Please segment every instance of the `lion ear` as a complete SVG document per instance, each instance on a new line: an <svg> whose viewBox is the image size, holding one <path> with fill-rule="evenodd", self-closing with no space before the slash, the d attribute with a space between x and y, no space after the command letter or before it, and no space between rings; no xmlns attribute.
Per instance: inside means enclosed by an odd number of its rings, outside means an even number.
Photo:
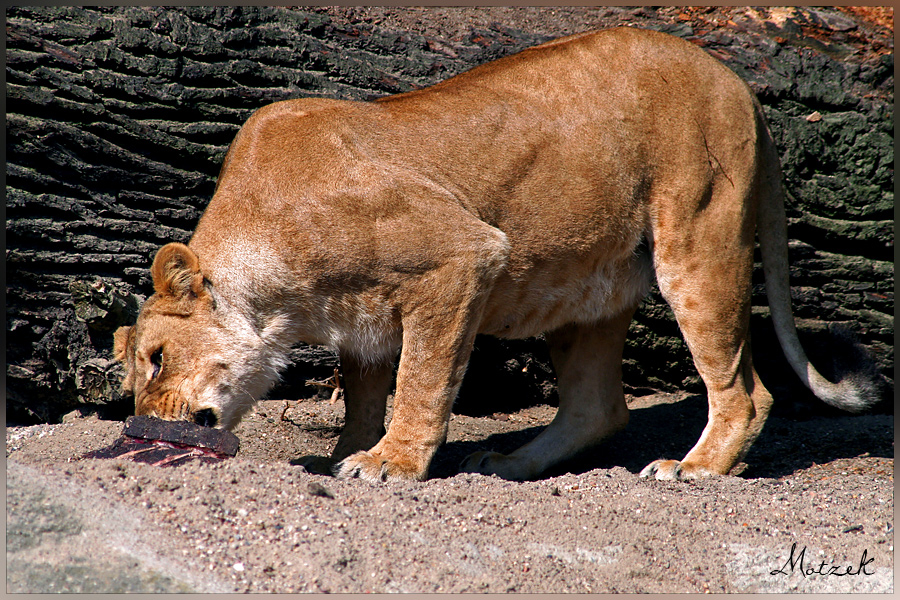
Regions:
<svg viewBox="0 0 900 600"><path fill-rule="evenodd" d="M151 268L151 272L154 288L157 294L173 298L177 300L198 298L204 291L203 276L201 272L197 255L186 245L179 243L169 243L161 248L157 253Z"/></svg>
<svg viewBox="0 0 900 600"><path fill-rule="evenodd" d="M133 349L135 341L135 327L131 326L125 326L117 329L114 334L114 360L124 364L125 366L125 373L121 385L122 393L131 394L134 381L133 356ZM132 360L128 359L132 356Z"/></svg>
<svg viewBox="0 0 900 600"><path fill-rule="evenodd" d="M131 326L124 326L117 329L114 334L114 359L119 362L125 362L129 345L134 335L134 328Z"/></svg>

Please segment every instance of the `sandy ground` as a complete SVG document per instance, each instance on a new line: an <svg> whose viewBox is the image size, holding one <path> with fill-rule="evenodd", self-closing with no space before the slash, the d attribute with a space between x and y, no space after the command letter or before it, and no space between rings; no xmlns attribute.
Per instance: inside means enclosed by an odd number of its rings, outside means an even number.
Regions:
<svg viewBox="0 0 900 600"><path fill-rule="evenodd" d="M466 454L481 449L510 450L536 434L552 418L555 408L543 405L486 417L453 416L448 442L438 455L428 482L379 485L310 474L290 462L304 454L328 454L342 424L343 406L326 400L291 402L282 420L284 401L264 401L237 429L242 446L236 457L220 463L159 467L116 459L78 459L83 453L110 445L122 432L122 422L76 417L63 424L7 428L7 589L11 592L158 592L162 591L331 592L882 592L893 591L893 419L891 415L816 417L798 421L774 414L750 455L744 473L687 484L643 480L636 473L655 457L681 457L696 440L705 422L705 398L659 394L631 399L632 417L629 427L606 445L539 481L518 483L455 471Z"/></svg>

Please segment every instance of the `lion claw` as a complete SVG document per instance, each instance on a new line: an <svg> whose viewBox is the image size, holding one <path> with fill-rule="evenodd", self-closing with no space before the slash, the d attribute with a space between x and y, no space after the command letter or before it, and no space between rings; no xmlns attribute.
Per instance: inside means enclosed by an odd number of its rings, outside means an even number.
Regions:
<svg viewBox="0 0 900 600"><path fill-rule="evenodd" d="M376 480L380 479L373 475L367 477L367 473L373 472L376 460L374 456L367 452L358 452L346 458L335 466L334 472L338 478L347 479L353 479L358 478L363 479ZM380 472L380 464L377 464L377 471Z"/></svg>

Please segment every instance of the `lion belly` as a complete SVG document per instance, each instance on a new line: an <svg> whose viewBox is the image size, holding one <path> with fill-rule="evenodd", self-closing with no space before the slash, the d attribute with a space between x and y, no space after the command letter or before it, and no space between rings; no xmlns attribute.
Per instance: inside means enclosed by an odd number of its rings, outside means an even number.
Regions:
<svg viewBox="0 0 900 600"><path fill-rule="evenodd" d="M649 255L645 252L631 252L623 258L611 260L600 257L586 257L580 260L546 261L519 272L515 277L508 272L499 278L492 291L479 332L505 338L525 338L556 329L568 323L593 323L615 316L637 304L649 290L652 270Z"/></svg>

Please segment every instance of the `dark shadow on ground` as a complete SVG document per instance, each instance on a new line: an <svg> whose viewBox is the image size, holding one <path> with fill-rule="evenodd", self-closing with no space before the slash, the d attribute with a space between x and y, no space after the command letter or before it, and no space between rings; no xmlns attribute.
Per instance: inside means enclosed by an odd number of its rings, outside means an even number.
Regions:
<svg viewBox="0 0 900 600"><path fill-rule="evenodd" d="M808 467L842 458L854 458L866 453L872 456L893 458L893 416L887 414L816 416L802 420L772 414L763 431L744 461L749 466L739 475L746 478L779 478ZM707 398L698 395L673 403L632 410L628 427L603 444L549 471L547 477L568 473L582 473L593 469L620 466L636 474L653 460L661 458L681 459L699 439L707 418ZM463 441L446 443L438 452L433 462L430 475L433 479L453 476L464 458L473 452L487 450L508 453L534 438L544 428L531 427L523 430L492 435L481 441Z"/></svg>

